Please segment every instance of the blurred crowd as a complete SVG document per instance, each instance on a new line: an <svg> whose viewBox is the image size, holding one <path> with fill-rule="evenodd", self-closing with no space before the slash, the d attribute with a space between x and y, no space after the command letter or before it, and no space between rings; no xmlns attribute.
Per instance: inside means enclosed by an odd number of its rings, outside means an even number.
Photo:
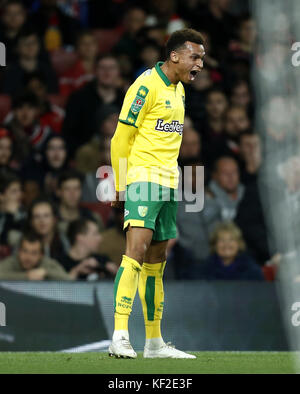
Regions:
<svg viewBox="0 0 300 394"><path fill-rule="evenodd" d="M274 280L280 256L269 245L268 232L258 185L258 181L263 162L262 137L254 127L255 104L251 70L257 38L257 31L247 1L221 0L152 0L145 1L121 0L10 0L1 2L0 17L0 41L6 45L6 66L0 70L0 280L97 280L114 278L125 249L125 236L122 231L123 213L97 200L96 189L99 182L95 173L100 166L110 165L110 142L118 121L118 116L126 90L138 75L164 58L164 45L171 32L186 27L195 28L204 35L206 53L203 70L186 90L186 116L178 166L205 166L205 193L204 210L196 213L186 213L184 200L178 203L178 237L169 244L167 277L179 279L217 279ZM193 189L195 175L190 180Z"/></svg>

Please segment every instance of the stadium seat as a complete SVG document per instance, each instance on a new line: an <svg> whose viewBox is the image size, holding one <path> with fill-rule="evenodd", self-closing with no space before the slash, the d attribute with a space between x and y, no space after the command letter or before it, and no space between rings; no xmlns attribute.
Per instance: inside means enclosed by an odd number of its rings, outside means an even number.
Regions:
<svg viewBox="0 0 300 394"><path fill-rule="evenodd" d="M3 121L5 117L9 112L11 107L11 100L10 96L2 94L0 94L0 122L4 122Z"/></svg>
<svg viewBox="0 0 300 394"><path fill-rule="evenodd" d="M94 30L94 33L98 42L99 48L99 52L101 53L105 53L111 51L120 38L122 31L119 29L98 29Z"/></svg>
<svg viewBox="0 0 300 394"><path fill-rule="evenodd" d="M52 51L50 55L52 64L58 76L59 76L65 73L75 62L77 58L77 56L75 52L73 52L67 51L63 49L58 49L60 50Z"/></svg>
<svg viewBox="0 0 300 394"><path fill-rule="evenodd" d="M106 225L109 219L111 212L112 207L111 209L110 203L106 204L101 202L95 202L97 203L91 202L93 203L86 202L81 203L81 207L82 206L89 209L99 215L100 215L103 221L104 225Z"/></svg>

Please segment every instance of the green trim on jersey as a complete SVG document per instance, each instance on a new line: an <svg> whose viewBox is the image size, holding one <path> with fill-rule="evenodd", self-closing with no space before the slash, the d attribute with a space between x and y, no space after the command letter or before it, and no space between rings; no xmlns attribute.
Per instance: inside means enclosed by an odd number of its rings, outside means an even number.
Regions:
<svg viewBox="0 0 300 394"><path fill-rule="evenodd" d="M157 71L158 75L159 75L166 85L166 86L170 86L171 84L170 80L168 78L165 74L161 69L161 65L163 65L163 62L157 62L155 66L155 70Z"/></svg>
<svg viewBox="0 0 300 394"><path fill-rule="evenodd" d="M134 126L137 120L139 113L143 106L144 106L146 97L149 91L149 89L142 85L139 88L137 93L132 103L128 113L126 119L123 123Z"/></svg>
<svg viewBox="0 0 300 394"><path fill-rule="evenodd" d="M132 126L136 128L139 128L134 124L132 124L125 120L120 120L119 118L119 122L127 125Z"/></svg>

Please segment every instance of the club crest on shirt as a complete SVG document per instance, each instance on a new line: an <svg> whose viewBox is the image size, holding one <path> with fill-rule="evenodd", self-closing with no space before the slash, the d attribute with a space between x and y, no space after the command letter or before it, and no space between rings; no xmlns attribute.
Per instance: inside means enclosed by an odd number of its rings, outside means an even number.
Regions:
<svg viewBox="0 0 300 394"><path fill-rule="evenodd" d="M148 211L148 207L146 206L138 206L138 212L141 217L145 217L146 216Z"/></svg>

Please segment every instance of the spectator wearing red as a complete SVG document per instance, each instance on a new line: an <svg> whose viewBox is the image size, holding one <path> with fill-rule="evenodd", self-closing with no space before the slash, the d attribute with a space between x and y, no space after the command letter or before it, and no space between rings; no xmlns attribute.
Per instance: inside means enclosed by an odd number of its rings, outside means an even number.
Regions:
<svg viewBox="0 0 300 394"><path fill-rule="evenodd" d="M78 58L76 62L59 80L60 92L61 95L67 98L70 94L82 87L88 82L89 82L95 77L96 59L98 51L98 45L97 41L95 37L91 31L86 30L86 31L80 33L76 45L76 51Z"/></svg>
<svg viewBox="0 0 300 394"><path fill-rule="evenodd" d="M48 91L47 84L45 78L39 73L34 73L29 75L26 79L26 85L27 89L35 94L39 102L40 114L40 124L44 127L49 126L54 133L60 133L62 128L63 121L65 116L65 112L64 109L53 103L48 99Z"/></svg>
<svg viewBox="0 0 300 394"><path fill-rule="evenodd" d="M39 119L39 103L37 97L32 93L26 91L13 99L13 112L7 116L5 120L5 125L10 131L15 142L15 157L20 163L24 163L26 159L28 159L31 153L35 153L41 151L43 145L48 137L51 133L51 129L48 125L44 126L41 123Z"/></svg>

